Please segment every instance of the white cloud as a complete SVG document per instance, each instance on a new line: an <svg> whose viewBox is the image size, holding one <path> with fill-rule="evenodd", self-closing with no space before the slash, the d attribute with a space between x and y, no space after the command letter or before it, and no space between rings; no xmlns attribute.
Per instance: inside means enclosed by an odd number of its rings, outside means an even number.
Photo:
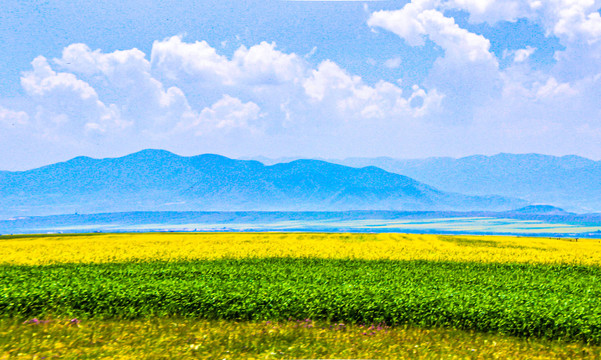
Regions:
<svg viewBox="0 0 601 360"><path fill-rule="evenodd" d="M249 48L242 46L236 50L231 60L220 54L206 42L185 43L178 35L162 41L155 41L150 59L156 72L161 73L174 80L195 81L199 84L204 85L236 86L245 85L259 86L266 85L276 85L297 80L302 77L306 64L303 58L293 53L287 54L276 49L275 43L263 42Z"/></svg>
<svg viewBox="0 0 601 360"><path fill-rule="evenodd" d="M524 49L519 49L515 51L514 58L514 62L516 63L520 63L526 61L536 50L536 48L529 46L528 46Z"/></svg>
<svg viewBox="0 0 601 360"><path fill-rule="evenodd" d="M379 27L395 33L411 46L424 46L426 38L443 50L443 55L436 59L424 82L425 87L430 94L435 91L442 108L448 116L453 122L469 122L473 120L474 105L486 102L500 93L502 77L500 73L497 58L490 52L491 42L482 35L473 33L459 26L452 17L445 16L443 12L450 4L435 0L414 0L397 10L387 10L374 12L368 20L368 26Z"/></svg>
<svg viewBox="0 0 601 360"><path fill-rule="evenodd" d="M2 111L2 119L14 118L27 119L33 133L51 142L61 142L67 146L97 142L100 136L107 141L127 143L129 139L136 139L134 144L160 142L179 137L178 145L200 139L214 143L230 140L231 133L239 140L249 136L283 136L291 132L327 136L337 134L343 126L349 134L357 124L370 123L375 127L406 126L414 119L427 116L439 110L443 96L434 89L427 90L417 85L407 92L398 85L383 81L370 85L327 59L315 68L303 56L279 50L274 43L263 42L249 47L241 46L228 58L203 41L184 42L179 35L153 43L150 59L141 51L135 48L110 52L90 49L86 44L72 44L64 49L61 57L52 61L57 70L41 55L32 62L32 70L24 73L21 80L30 105L28 110L22 113ZM399 59L391 59L388 66L399 66Z"/></svg>
<svg viewBox="0 0 601 360"><path fill-rule="evenodd" d="M389 27L410 43L441 47L443 53L434 63L423 83L409 86L401 79L396 83L381 80L370 83L328 59L314 66L305 56L281 50L274 43L264 42L251 46L241 46L228 56L203 41L186 42L179 36L154 42L150 57L137 49L105 52L80 44L69 45L51 66L43 56L34 60L32 71L23 74L22 84L32 104L21 114L0 109L0 123L11 117L22 116L30 127L44 129L44 136L51 140L50 134L66 134L93 143L95 134L101 134L119 146L170 147L191 153L224 149L281 149L311 148L315 151L362 151L350 144L358 144L372 152L385 151L402 142L440 149L445 138L466 136L467 142L499 124L508 142L511 126L532 132L543 123L546 115L555 124L546 130L550 137L564 130L559 115L566 116L567 110L556 111L560 106L573 111L580 96L599 86L598 82L576 82L567 80L556 74L532 70L527 60L536 49L530 46L505 54L515 60L505 68L500 70L488 39L462 28L445 12L444 3L433 1L414 1L397 12L377 12L369 19L372 26ZM393 69L404 66L399 56L378 63ZM396 18L407 18L414 22L397 28ZM342 146L337 138L349 138L349 145ZM583 120L577 125L584 130L587 122Z"/></svg>
<svg viewBox="0 0 601 360"><path fill-rule="evenodd" d="M253 123L260 117L260 107L256 104L252 102L243 103L240 99L232 97L226 94L221 99L211 106L202 110L198 119L189 126L196 131L196 135L202 135L208 132L216 130L231 130L237 128L245 129L251 131L255 131L259 130L258 125Z"/></svg>
<svg viewBox="0 0 601 360"><path fill-rule="evenodd" d="M505 0L501 1L497 0L449 0L444 5L445 8L466 10L470 15L470 21L476 23L487 22L493 24L502 21L514 21L519 18L532 14L540 5L540 1L524 0Z"/></svg>
<svg viewBox="0 0 601 360"><path fill-rule="evenodd" d="M443 97L435 91L427 92L418 87L414 87L412 94L407 98L403 97L403 90L392 83L380 81L374 87L365 84L360 77L349 74L332 61L324 61L312 73L310 77L305 80L304 87L307 95L316 102L328 104L347 117L352 118L353 114L360 114L360 118L368 119L375 118L383 119L389 117L404 119L408 117L416 117L423 116L432 111L437 111Z"/></svg>
<svg viewBox="0 0 601 360"><path fill-rule="evenodd" d="M170 38L162 41L155 41L152 48L150 63L155 71L162 74L168 78L174 80L187 80L191 78L202 82L232 84L234 79L238 76L238 71L225 56L221 55L205 41L197 41L193 43L184 43L181 36L174 36Z"/></svg>
<svg viewBox="0 0 601 360"><path fill-rule="evenodd" d="M402 9L393 11L383 10L372 13L367 23L371 27L381 27L394 33L406 40L409 45L414 46L419 46L424 45L424 37L427 33L424 25L420 16L426 9L431 9L435 2L427 0L415 0L405 5Z"/></svg>
<svg viewBox="0 0 601 360"><path fill-rule="evenodd" d="M526 107L527 102L546 103L547 107L536 110L540 112L558 113L558 98L590 97L599 92L593 88L591 79L601 73L601 17L598 10L601 6L600 0L553 0L547 1L521 0L413 0L398 10L376 11L368 19L368 26L383 28L396 34L412 46L424 46L426 38L442 48L444 55L436 60L425 81L426 88L436 89L447 97L442 106L456 119L462 116L466 119L474 119L471 113L499 100L514 104L517 108ZM566 49L556 52L557 63L545 74L532 70L527 60L537 49L530 45L522 49L504 52L503 57L513 55L513 65L506 69L499 69L497 58L490 51L490 41L484 37L459 27L453 18L445 15L451 11L467 11L472 23L487 22L493 26L500 21L512 21L523 19L540 24L549 36L555 36ZM514 94L521 94L519 100Z"/></svg>
<svg viewBox="0 0 601 360"><path fill-rule="evenodd" d="M237 81L246 83L252 85L279 85L285 83L299 81L304 75L306 65L302 58L293 53L291 54L285 54L275 49L275 43L270 43L263 42L247 49L245 46L241 46L233 55L232 63L236 65L238 77Z"/></svg>
<svg viewBox="0 0 601 360"><path fill-rule="evenodd" d="M555 78L551 77L543 84L539 83L535 83L535 93L537 99L543 99L555 97L560 96L564 97L569 96L573 96L577 94L577 91L572 88L569 83L559 83Z"/></svg>
<svg viewBox="0 0 601 360"><path fill-rule="evenodd" d="M29 121L29 116L26 112L22 111L17 111L13 110L0 106L0 125L7 127L12 127L26 125Z"/></svg>
<svg viewBox="0 0 601 360"><path fill-rule="evenodd" d="M474 62L485 61L496 62L494 56L489 52L490 46L490 41L482 36L470 32L459 27L455 22L453 18L445 17L443 13L434 8L435 2L426 0L417 0L405 5L401 10L387 11L383 10L373 13L368 21L368 25L374 27L381 27L398 35L413 46L423 45L425 36L444 49L446 58L459 62Z"/></svg>
<svg viewBox="0 0 601 360"><path fill-rule="evenodd" d="M514 21L518 19L526 19L532 22L540 24L545 30L548 36L555 36L566 49L557 53L556 57L560 64L557 66L565 72L570 72L569 69L579 64L588 70L578 72L581 77L589 70L593 71L599 71L599 60L601 56L601 16L599 12L601 1L597 0L550 0L546 1L534 0L449 0L440 4L444 9L465 10L470 14L470 20L475 23L486 22L493 24L499 21Z"/></svg>
<svg viewBox="0 0 601 360"><path fill-rule="evenodd" d="M70 93L83 100L91 99L96 101L97 97L96 91L87 83L79 79L74 75L70 73L56 73L48 63L46 58L42 56L38 56L32 62L33 71L26 72L21 79L22 86L29 95L42 97L56 91L60 91L66 93Z"/></svg>
<svg viewBox="0 0 601 360"><path fill-rule="evenodd" d="M496 58L489 52L490 46L490 41L484 37L470 32L459 27L455 22L453 18L445 17L441 12L434 10L425 10L419 17L423 24L427 34L433 42L442 47L445 51L445 57L457 62L488 62L496 64Z"/></svg>
<svg viewBox="0 0 601 360"><path fill-rule="evenodd" d="M536 52L537 48L530 46L526 46L525 48L521 49L513 50L509 50L507 49L503 51L503 58L513 57L513 63L516 64L522 63L528 60L533 53Z"/></svg>
<svg viewBox="0 0 601 360"><path fill-rule="evenodd" d="M25 91L30 95L37 106L36 117L39 121L50 121L57 125L69 123L72 129L77 128L103 132L110 128L126 126L121 120L118 110L113 106L107 106L100 100L96 91L86 82L77 78L74 74L54 71L43 56L39 56L32 61L33 70L24 73L21 79L21 83Z"/></svg>
<svg viewBox="0 0 601 360"><path fill-rule="evenodd" d="M150 134L167 130L181 119L195 116L183 91L177 87L173 86L166 89L161 82L151 75L151 63L146 59L146 55L138 49L134 49L104 53L99 50L92 51L86 44L73 44L64 49L62 58L54 60L58 65L68 70L88 77L102 89L102 95L112 101L115 107L119 109L122 117L127 119L139 130L156 128Z"/></svg>
<svg viewBox="0 0 601 360"><path fill-rule="evenodd" d="M315 112L319 113L320 108L329 112L330 121L334 122L343 115L345 120L391 116L421 116L436 106L439 95L434 91L423 95L427 101L413 101L421 105L414 109L408 104L408 98L403 98L401 89L392 84L371 86L366 85L360 78L347 73L336 64L330 61L322 62L317 69L312 68L305 58L292 53L285 53L277 49L275 44L265 42L249 47L242 46L235 51L231 59L220 55L205 42L186 43L179 37L173 37L161 42L155 42L152 53L152 63L158 73L169 74L170 78L189 83L184 87L187 92L198 92L198 96L210 98L216 94L224 94L251 99L265 110L272 120L271 125L277 127L290 126L294 119L302 122Z"/></svg>
<svg viewBox="0 0 601 360"><path fill-rule="evenodd" d="M386 29L400 36L411 46L423 45L426 37L444 49L446 57L465 54L470 60L485 59L494 62L494 56L489 52L490 42L480 35L473 34L457 26L452 18L444 16L446 10L463 10L469 14L471 22L476 23L486 22L493 25L500 21L514 21L518 19L524 19L540 24L550 36L556 36L567 49L556 54L558 64L556 68L563 76L572 79L601 72L601 16L598 11L601 6L601 0L552 0L546 1L528 0L413 0L398 10L374 12L368 20L368 25ZM516 51L515 62L525 61L531 53L531 47Z"/></svg>
<svg viewBox="0 0 601 360"><path fill-rule="evenodd" d="M599 9L600 5L599 1L589 0L555 0L549 2L546 6L545 13L547 21L547 27L552 28L553 34L564 40L571 42L580 39L591 43L601 40L601 17L597 10Z"/></svg>
<svg viewBox="0 0 601 360"><path fill-rule="evenodd" d="M546 1L534 0L448 0L440 3L441 8L464 10L469 13L471 22L478 23L486 22L492 24L501 21L514 21L521 18L539 22L544 26L549 33L569 42L574 41L578 38L588 41L597 41L601 36L601 17L598 12L601 2L597 0L550 0Z"/></svg>
<svg viewBox="0 0 601 360"><path fill-rule="evenodd" d="M399 68L401 65L402 61L400 57L395 57L393 58L388 59L384 62L384 66L391 69Z"/></svg>
<svg viewBox="0 0 601 360"><path fill-rule="evenodd" d="M312 58L310 57L314 56L317 51L317 47L315 45L311 50L311 51L304 55L304 58L307 59Z"/></svg>

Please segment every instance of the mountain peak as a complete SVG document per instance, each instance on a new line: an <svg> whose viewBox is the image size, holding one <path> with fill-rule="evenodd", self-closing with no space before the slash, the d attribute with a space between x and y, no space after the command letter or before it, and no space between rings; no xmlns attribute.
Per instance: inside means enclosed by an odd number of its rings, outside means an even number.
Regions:
<svg viewBox="0 0 601 360"><path fill-rule="evenodd" d="M166 150L158 149L146 149L127 155L120 158L140 159L146 160L149 159L162 159L169 158L180 157L180 156Z"/></svg>

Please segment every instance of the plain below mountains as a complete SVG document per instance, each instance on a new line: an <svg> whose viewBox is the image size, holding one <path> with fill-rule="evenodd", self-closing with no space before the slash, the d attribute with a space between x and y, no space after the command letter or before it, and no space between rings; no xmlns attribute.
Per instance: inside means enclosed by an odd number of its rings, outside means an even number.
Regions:
<svg viewBox="0 0 601 360"><path fill-rule="evenodd" d="M212 154L184 157L162 150L146 150L123 157L100 159L78 157L68 161L22 172L0 172L0 218L73 213L91 213L133 211L331 211L358 210L508 210L527 205L523 200L492 195L470 196L440 190L402 175L392 173L373 166L356 168L315 160L300 160L267 166L257 161L235 160Z"/></svg>

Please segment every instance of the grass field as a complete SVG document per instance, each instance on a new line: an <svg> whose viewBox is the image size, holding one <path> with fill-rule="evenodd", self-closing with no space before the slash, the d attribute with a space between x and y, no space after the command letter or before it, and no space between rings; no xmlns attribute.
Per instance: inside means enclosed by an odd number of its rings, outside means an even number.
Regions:
<svg viewBox="0 0 601 360"><path fill-rule="evenodd" d="M593 359L601 357L601 348L577 343L554 342L454 330L407 327L366 326L340 323L330 323L311 321L259 322L212 321L191 319L156 318L145 320L92 320L76 321L66 318L61 320L54 319L24 324L13 320L0 320L0 359L95 359L303 359L545 359Z"/></svg>
<svg viewBox="0 0 601 360"><path fill-rule="evenodd" d="M119 353L126 358L138 358L146 351L160 351L162 342L175 350L171 357L210 358L313 358L317 357L376 358L564 358L598 356L601 342L601 267L601 244L596 240L581 240L505 237L415 235L395 234L292 234L280 233L158 234L154 233L59 236L24 236L0 237L0 341L6 359L20 352L29 356L54 353L67 358L92 346L88 354ZM211 333L211 341L185 343L186 336L196 339L195 326ZM163 333L172 324L183 324L181 337ZM120 342L133 345L119 348L114 341L128 331L134 335ZM230 327L236 335L233 339L220 330ZM105 338L95 346L94 334ZM343 322L345 333L336 328ZM130 329L140 326L140 333ZM30 321L35 318L51 322Z"/></svg>

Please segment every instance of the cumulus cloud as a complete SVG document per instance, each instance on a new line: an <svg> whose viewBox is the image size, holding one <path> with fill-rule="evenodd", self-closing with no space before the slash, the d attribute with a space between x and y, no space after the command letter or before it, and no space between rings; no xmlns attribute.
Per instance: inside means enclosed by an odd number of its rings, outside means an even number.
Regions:
<svg viewBox="0 0 601 360"><path fill-rule="evenodd" d="M402 61L400 57L395 57L393 58L388 59L384 62L384 66L390 69L400 68Z"/></svg>
<svg viewBox="0 0 601 360"><path fill-rule="evenodd" d="M447 58L451 58L455 61L473 62L480 61L496 61L489 51L490 45L489 40L480 35L475 34L459 27L455 22L453 18L447 17L440 11L436 9L436 2L429 0L417 0L409 3L401 9L392 11L386 10L374 12L368 20L368 25L374 27L381 27L396 34L413 46L419 46L424 45L424 39L427 37L443 49Z"/></svg>
<svg viewBox="0 0 601 360"><path fill-rule="evenodd" d="M17 119L31 127L33 134L51 141L65 143L67 138L79 144L109 141L122 144L160 143L179 137L178 145L184 143L230 141L232 133L241 145L245 138L286 136L292 133L304 133L303 137L335 136L343 126L349 134L359 124L386 127L406 126L439 111L443 95L435 90L416 85L404 90L399 85L384 81L368 84L360 77L350 73L333 61L327 60L315 65L310 64L306 57L282 51L274 43L264 42L251 46L241 46L230 56L224 55L204 41L185 42L180 35L154 42L149 57L137 48L107 52L92 49L85 44L73 44L64 48L61 56L50 61L41 55L32 61L32 70L22 73L21 84L28 97L28 111L16 112L1 108L0 122ZM400 59L392 58L388 66L400 67Z"/></svg>
<svg viewBox="0 0 601 360"><path fill-rule="evenodd" d="M432 8L435 2L428 0L419 0L413 1L405 5L402 9L393 11L383 10L372 13L367 23L370 27L380 27L390 31L405 39L410 46L420 46L424 45L424 37L427 33L420 15L426 10Z"/></svg>
<svg viewBox="0 0 601 360"><path fill-rule="evenodd" d="M420 18L425 28L425 32L433 42L442 47L445 51L445 57L457 62L487 62L496 63L494 56L489 52L490 46L490 41L484 37L470 32L459 27L455 22L453 18L445 17L441 12L434 10L427 10L420 14Z"/></svg>
<svg viewBox="0 0 601 360"><path fill-rule="evenodd" d="M492 24L499 21L514 21L518 19L525 19L531 22L539 24L549 36L557 37L566 50L557 51L556 58L558 62L556 67L557 75L571 80L601 71L601 16L599 12L601 1L597 0L551 0L547 1L533 0L508 0L504 1L492 0L450 0L438 4L447 9L463 10L469 13L471 21L476 23L485 22Z"/></svg>
<svg viewBox="0 0 601 360"><path fill-rule="evenodd" d="M554 0L548 1L526 0L414 0L397 10L385 10L372 13L367 23L372 27L383 28L396 34L411 46L424 46L426 38L443 49L444 55L436 60L425 82L426 87L435 88L448 99L444 109L457 111L471 118L470 110L514 91L524 95L524 101L560 96L571 96L575 94L594 93L594 89L585 89L575 84L591 83L590 79L601 72L601 17L598 10L601 5L599 0ZM556 63L547 74L540 74L525 64L519 71L512 66L504 70L500 69L495 55L490 52L490 41L484 37L460 27L453 18L445 15L448 10L467 12L471 23L488 23L493 26L500 21L512 21L523 19L540 24L549 36L556 36L565 48L555 54ZM536 50L532 45L525 48L511 51L505 49L504 58L511 55L515 66L526 62Z"/></svg>
<svg viewBox="0 0 601 360"><path fill-rule="evenodd" d="M554 35L568 41L574 41L578 39L582 39L590 43L599 41L601 38L601 17L598 11L601 2L590 0L554 0L545 5L546 24L549 29L552 29Z"/></svg>
<svg viewBox="0 0 601 360"><path fill-rule="evenodd" d="M443 9L439 1L429 0L414 0L398 10L385 10L374 12L367 21L369 26L382 28L396 34L410 45L415 46L423 46L427 38L444 51L444 55L436 60L426 80L425 85L445 96L444 108L453 114L456 119L462 118L470 120L471 114L469 105L491 97L498 87L497 83L500 78L498 71L498 62L496 58L490 51L490 41L481 35L476 34L460 27L452 17L448 17L443 14Z"/></svg>
<svg viewBox="0 0 601 360"><path fill-rule="evenodd" d="M141 50L134 49L104 53L99 50L92 51L86 44L73 44L64 49L61 59L55 59L55 63L67 70L88 78L102 88L102 95L111 101L120 111L123 118L129 119L136 129L151 128L164 129L180 119L195 116L182 90L175 86L165 89L162 83L151 75L151 64Z"/></svg>
<svg viewBox="0 0 601 360"><path fill-rule="evenodd" d="M316 111L309 107L319 106L329 112L331 122L344 115L344 119L395 116L422 116L439 103L439 96L434 90L432 93L418 92L403 98L403 91L395 85L384 82L375 86L366 85L360 77L349 74L332 61L324 61L316 68L312 68L305 58L293 53L285 53L277 49L275 44L264 42L250 47L242 46L235 51L231 59L220 55L205 42L185 43L179 35L154 44L151 58L158 71L167 74L173 79L191 78L190 90L208 87L214 92L232 93L252 99L266 109L269 116L284 119L289 123L294 118L302 122L303 113ZM422 96L424 101L411 101ZM410 104L419 103L418 107L412 108Z"/></svg>
<svg viewBox="0 0 601 360"><path fill-rule="evenodd" d="M537 99L542 99L554 97L558 96L567 97L572 96L577 94L577 91L573 89L569 83L559 83L555 78L551 77L543 84L537 83L535 85L535 93Z"/></svg>
<svg viewBox="0 0 601 360"><path fill-rule="evenodd" d="M238 76L237 72L225 55L219 55L216 50L205 41L197 41L193 43L189 43L183 42L181 36L175 36L162 41L155 41L152 48L151 57L151 63L156 72L160 73L172 80L185 80L192 79L201 82L213 83L232 84L234 78Z"/></svg>
<svg viewBox="0 0 601 360"><path fill-rule="evenodd" d="M73 73L56 72L52 69L45 57L39 55L32 63L33 70L24 73L21 79L21 83L24 89L32 98L37 106L35 117L40 121L47 121L56 125L68 124L69 128L73 130L78 128L88 131L96 131L103 132L112 127L126 125L121 122L118 110L113 106L107 106L100 100L96 91L86 82L77 78Z"/></svg>
<svg viewBox="0 0 601 360"><path fill-rule="evenodd" d="M541 23L549 33L554 35L565 41L574 41L580 38L589 41L597 41L601 36L601 17L598 11L601 6L601 2L597 0L551 0L547 1L535 0L449 0L437 3L441 8L464 10L470 15L470 21L476 23L486 22L492 24L501 21L514 21L521 18Z"/></svg>
<svg viewBox="0 0 601 360"><path fill-rule="evenodd" d="M140 145L147 139L182 144L234 144L241 148L278 139L284 147L297 142L314 146L328 143L335 151L340 141L330 143L325 140L343 136L356 145L369 136L376 140L369 146L379 149L403 139L419 139L426 146L438 146L450 135L468 140L498 128L506 141L511 142L512 127L526 133L545 128L545 136L556 136L566 129L561 119L577 113L574 126L594 133L599 126L590 121L601 113L597 101L601 91L601 40L599 13L594 9L600 4L592 0L553 0L546 2L530 0L413 0L396 10L375 11L366 22L371 27L390 31L409 46L437 48L439 54L420 83L407 85L404 78L395 83L383 80L367 81L332 60L315 62L311 56L282 51L273 41L241 46L228 55L204 41L185 41L181 35L154 41L149 56L136 48L109 52L93 50L84 44L72 44L64 49L60 58L49 61L41 56L32 61L32 70L22 74L21 82L30 104L23 112L0 107L0 126L14 123L44 130L42 135L51 138L51 134L66 134L85 139L101 136L114 139L136 139ZM468 14L470 23L489 23L493 28L498 22L523 19L540 24L549 36L557 37L564 47L555 57L556 63L543 70L536 69L530 59L537 49L534 44L503 52L503 67L491 49L491 41L468 25L463 26L451 16L457 10ZM364 59L370 64L404 72L404 61L399 56L386 59ZM597 110L589 113L579 109Z"/></svg>
<svg viewBox="0 0 601 360"><path fill-rule="evenodd" d="M151 61L154 71L170 80L192 84L196 87L218 86L221 88L274 86L298 82L302 79L308 66L304 58L293 53L287 54L276 49L275 43L262 42L249 48L242 46L235 51L231 59L218 54L216 50L204 41L191 43L187 43L178 35L162 41L155 41L152 48Z"/></svg>
<svg viewBox="0 0 601 360"><path fill-rule="evenodd" d="M392 83L380 81L374 87L365 84L359 76L353 76L349 74L332 61L324 61L312 73L310 77L306 79L303 85L308 96L315 101L330 104L339 112L349 116L353 114L360 114L362 118L385 118L391 116L403 118L403 116L416 117L422 116L437 109L443 97L434 90L428 93L419 87L414 87L412 94L408 97L403 97L403 90Z"/></svg>
<svg viewBox="0 0 601 360"><path fill-rule="evenodd" d="M520 63L526 61L536 50L536 48L529 46L527 46L527 47L523 49L519 49L514 52L513 51L514 59L514 63Z"/></svg>
<svg viewBox="0 0 601 360"><path fill-rule="evenodd" d="M492 24L502 21L514 21L520 18L534 14L534 11L542 5L540 1L524 0L505 0L501 1L495 0L450 0L443 4L444 8L455 9L459 9L464 10L469 13L471 22L478 23L486 22Z"/></svg>
<svg viewBox="0 0 601 360"><path fill-rule="evenodd" d="M0 125L7 127L13 127L25 125L29 122L29 115L24 111L17 111L13 110L0 106Z"/></svg>
<svg viewBox="0 0 601 360"><path fill-rule="evenodd" d="M68 73L56 73L49 65L46 58L42 56L38 56L32 63L33 71L28 72L21 78L21 83L26 92L31 95L43 97L57 90L67 93L71 93L83 100L91 99L94 100L98 97L95 91L88 83L78 79L75 75Z"/></svg>
<svg viewBox="0 0 601 360"><path fill-rule="evenodd" d="M182 124L184 128L188 127L199 135L218 130L223 130L227 131L238 128L251 131L259 131L259 125L254 123L260 116L260 107L251 101L244 104L240 99L232 97L226 94L218 101L210 107L204 108L196 120L190 124Z"/></svg>
<svg viewBox="0 0 601 360"><path fill-rule="evenodd" d="M275 49L275 43L263 42L250 48L242 46L235 52L232 61L237 69L238 81L253 85L277 85L292 82L292 83L300 81L303 77L305 73L307 65L303 59L294 53L290 54L286 54Z"/></svg>
<svg viewBox="0 0 601 360"><path fill-rule="evenodd" d="M492 25L500 21L514 21L518 19L525 19L540 24L548 34L558 37L563 45L569 47L573 44L587 45L595 47L594 56L600 55L596 50L601 39L601 16L598 11L601 6L601 0L553 0L549 1L529 0L413 0L398 10L375 11L368 20L368 26L381 27L398 35L414 47L424 45L424 39L428 37L447 52L455 50L468 55L470 59L482 57L490 59L489 42L483 37L459 28L452 19L443 15L445 10L463 10L469 14L471 22L478 23L486 22ZM518 61L528 54L527 49L516 53ZM568 53L574 49L568 49Z"/></svg>
<svg viewBox="0 0 601 360"><path fill-rule="evenodd" d="M560 82L552 76L541 73L525 74L519 74L519 69L512 69L513 72L509 71L504 74L504 80L505 84L502 99L514 103L519 102L540 103L541 101L550 100L546 105L551 108L557 107L557 100L565 100L579 95L579 90L572 85L566 82Z"/></svg>
<svg viewBox="0 0 601 360"><path fill-rule="evenodd" d="M43 137L54 144L67 144L65 137L89 144L113 144L118 147L169 147L193 153L206 149L268 149L277 141L277 149L320 149L334 152L351 151L387 154L407 143L419 143L420 149L446 154L446 143L452 136L455 151L473 153L472 140L480 138L506 152L503 146L542 136L561 138L571 127L586 135L590 145L599 139L601 109L598 100L601 96L601 0L411 0L403 2L398 9L369 12L367 23L371 28L399 35L394 40L416 48L410 53L428 53L418 70L405 68L411 64L401 46L397 56L375 51L356 61L372 73L362 77L334 61L316 57L315 48L306 55L284 50L269 41L232 48L232 44L190 40L177 36L154 41L148 55L137 48L105 51L80 44L68 45L57 59L35 58L29 71L22 73L21 82L25 99L18 106L6 100L0 110L0 142L7 139L9 131ZM494 32L497 27L510 28L516 20L540 27L545 35L561 45L555 56L542 65L536 62L547 55L543 42L521 44L504 50L477 31ZM410 73L419 83L377 78L376 69L386 67L385 75ZM493 50L502 52L503 61L499 61ZM468 22L455 18L456 14L467 16Z"/></svg>

